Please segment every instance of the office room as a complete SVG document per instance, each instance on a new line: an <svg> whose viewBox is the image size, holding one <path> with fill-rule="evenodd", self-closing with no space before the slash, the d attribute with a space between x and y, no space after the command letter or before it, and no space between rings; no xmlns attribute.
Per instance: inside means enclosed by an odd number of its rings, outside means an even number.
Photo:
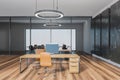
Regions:
<svg viewBox="0 0 120 80"><path fill-rule="evenodd" d="M61 0L0 0L0 80L120 80L120 21L120 1L118 0Z"/></svg>

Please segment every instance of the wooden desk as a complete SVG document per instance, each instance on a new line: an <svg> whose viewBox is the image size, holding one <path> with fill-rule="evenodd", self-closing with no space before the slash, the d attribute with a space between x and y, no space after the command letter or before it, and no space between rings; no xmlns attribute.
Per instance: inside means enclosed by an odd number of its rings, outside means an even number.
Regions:
<svg viewBox="0 0 120 80"><path fill-rule="evenodd" d="M52 53L51 58L69 58L69 72L72 73L79 73L79 68L80 64L79 66L80 59L80 55L79 57L77 54L53 54ZM28 63L28 59L31 58L40 58L40 55L38 54L26 54L21 56L20 57L20 72L23 72L29 65ZM27 67L23 70L21 71L21 65L22 59L27 59Z"/></svg>

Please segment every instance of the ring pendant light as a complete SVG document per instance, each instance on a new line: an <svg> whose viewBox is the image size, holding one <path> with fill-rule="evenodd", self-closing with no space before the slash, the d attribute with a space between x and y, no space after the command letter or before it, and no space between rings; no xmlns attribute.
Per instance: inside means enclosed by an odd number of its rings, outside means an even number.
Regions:
<svg viewBox="0 0 120 80"><path fill-rule="evenodd" d="M37 18L46 19L59 19L64 17L64 14L60 11L58 11L58 0L57 1L57 5L55 10L54 7L54 0L53 1L53 9L48 9L38 10L37 12L37 0L36 1L36 10L35 15Z"/></svg>

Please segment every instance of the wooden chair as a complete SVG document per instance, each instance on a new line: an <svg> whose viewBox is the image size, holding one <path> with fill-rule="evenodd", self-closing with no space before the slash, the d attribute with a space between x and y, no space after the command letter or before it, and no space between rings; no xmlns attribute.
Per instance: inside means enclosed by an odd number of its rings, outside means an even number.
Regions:
<svg viewBox="0 0 120 80"><path fill-rule="evenodd" d="M36 68L36 69L40 67L40 63L39 65L40 61L40 58L36 58L36 61L34 62L34 66L32 67ZM35 54L42 54L40 53L45 52L45 49L35 49Z"/></svg>
<svg viewBox="0 0 120 80"><path fill-rule="evenodd" d="M43 67L44 67L44 69L42 73L44 73L44 74L48 72L53 72L53 70L55 74L55 70L51 69L48 69L48 67L52 67L52 62L50 54L46 52L44 52L40 54L40 66ZM44 76L41 78L45 78L49 76L47 75L48 76ZM40 74L39 72L38 74ZM55 75L54 74L54 76L55 76Z"/></svg>
<svg viewBox="0 0 120 80"><path fill-rule="evenodd" d="M50 54L46 52L42 53L40 55L40 66L44 67L48 67L52 66L52 63Z"/></svg>
<svg viewBox="0 0 120 80"><path fill-rule="evenodd" d="M35 49L35 54L40 54L41 52L45 52L45 49Z"/></svg>
<svg viewBox="0 0 120 80"><path fill-rule="evenodd" d="M35 54L39 54L46 51L44 50L46 49L35 49ZM40 61L40 59L38 58L35 60Z"/></svg>

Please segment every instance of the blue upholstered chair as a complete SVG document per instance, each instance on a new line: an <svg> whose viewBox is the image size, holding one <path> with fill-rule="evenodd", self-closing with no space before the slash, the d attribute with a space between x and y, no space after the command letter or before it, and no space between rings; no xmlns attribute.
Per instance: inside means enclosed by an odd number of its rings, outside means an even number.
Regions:
<svg viewBox="0 0 120 80"><path fill-rule="evenodd" d="M53 53L59 53L59 45L57 44L46 44L46 52Z"/></svg>

